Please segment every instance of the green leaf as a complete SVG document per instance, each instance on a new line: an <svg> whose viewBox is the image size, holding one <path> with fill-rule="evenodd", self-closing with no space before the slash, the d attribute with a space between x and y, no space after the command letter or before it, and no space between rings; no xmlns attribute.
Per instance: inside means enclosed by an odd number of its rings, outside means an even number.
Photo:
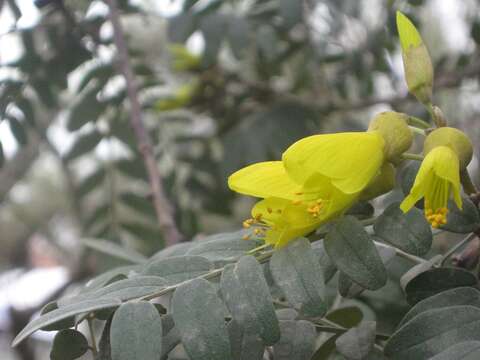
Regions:
<svg viewBox="0 0 480 360"><path fill-rule="evenodd" d="M112 319L112 317L110 317L106 322L101 335L98 346L98 353L94 360L112 360L111 353L110 335L110 331Z"/></svg>
<svg viewBox="0 0 480 360"><path fill-rule="evenodd" d="M468 286L475 286L477 283L476 277L468 271L458 268L450 268L445 267L441 268L436 268L425 271L414 278L406 285L405 290L407 296L407 300L412 306L418 302L443 291L453 288Z"/></svg>
<svg viewBox="0 0 480 360"><path fill-rule="evenodd" d="M5 162L5 157L2 143L0 141L0 168L3 167L3 166Z"/></svg>
<svg viewBox="0 0 480 360"><path fill-rule="evenodd" d="M334 276L337 271L336 265L332 262L330 258L326 252L324 246L323 241L317 241L312 244L312 250L316 255L320 264L323 273L323 277L326 284Z"/></svg>
<svg viewBox="0 0 480 360"><path fill-rule="evenodd" d="M122 279L109 284L104 287L99 288L92 291L86 291L74 296L61 299L58 302L60 307L68 306L72 304L89 300L100 299L114 299L124 301L135 299L157 292L168 285L165 280L156 276L136 276L128 279Z"/></svg>
<svg viewBox="0 0 480 360"><path fill-rule="evenodd" d="M473 306L479 308L480 308L480 293L477 289L470 287L459 287L444 291L420 301L413 307L410 310L404 317L400 323L399 328L419 314L424 312L430 310L452 306L465 305Z"/></svg>
<svg viewBox="0 0 480 360"><path fill-rule="evenodd" d="M353 205L345 214L354 216L359 219L364 219L371 218L374 214L375 210L372 204L368 202L362 201L360 201Z"/></svg>
<svg viewBox="0 0 480 360"><path fill-rule="evenodd" d="M273 347L274 356L275 360L310 360L313 354L315 348L316 332L314 325L308 321L302 320L296 321L292 320L280 321L281 338Z"/></svg>
<svg viewBox="0 0 480 360"><path fill-rule="evenodd" d="M429 359L431 360L478 360L480 357L480 341L466 341L454 345L450 347L441 353Z"/></svg>
<svg viewBox="0 0 480 360"><path fill-rule="evenodd" d="M98 81L100 83L105 84L108 80L111 77L115 74L114 69L111 63L99 63L92 67L84 73L79 83L77 89L78 94L89 84L94 80Z"/></svg>
<svg viewBox="0 0 480 360"><path fill-rule="evenodd" d="M23 125L19 120L14 117L10 115L7 115L6 118L8 119L10 130L18 143L22 145L26 145L28 141L28 137Z"/></svg>
<svg viewBox="0 0 480 360"><path fill-rule="evenodd" d="M410 161L403 169L400 176L401 182L401 188L404 195L409 195L410 191L413 186L416 176L420 167L421 163L417 161Z"/></svg>
<svg viewBox="0 0 480 360"><path fill-rule="evenodd" d="M247 233L243 230L234 232L218 234L204 238L197 242L193 243L186 253L188 255L196 255L204 257L214 262L230 261L238 258L245 254L249 251L257 247L259 243L253 240L246 240L242 237Z"/></svg>
<svg viewBox="0 0 480 360"><path fill-rule="evenodd" d="M98 275L92 279L86 284L85 288L91 290L100 288L110 283L120 275L124 276L126 278L130 276L136 275L140 267L136 265L128 265L126 266L121 266L110 270Z"/></svg>
<svg viewBox="0 0 480 360"><path fill-rule="evenodd" d="M183 284L174 292L172 300L172 313L174 321L181 335L183 345L191 360L232 360L231 350L229 341L229 337L224 318L223 304L218 297L215 286L204 279L195 279L191 281Z"/></svg>
<svg viewBox="0 0 480 360"><path fill-rule="evenodd" d="M412 279L416 277L420 274L426 271L431 269L434 265L440 261L441 261L442 257L441 255L438 255L426 261L416 265L411 268L405 273L404 273L400 279L400 285L404 292L407 285Z"/></svg>
<svg viewBox="0 0 480 360"><path fill-rule="evenodd" d="M316 255L313 251L308 240L303 238L290 243L291 244L275 251L270 262L270 269L275 282L282 290L290 304L306 316L311 317L323 316L327 310L327 306L325 302L325 288L322 269Z"/></svg>
<svg viewBox="0 0 480 360"><path fill-rule="evenodd" d="M200 256L178 256L158 260L149 263L144 267L143 272L144 275L150 275L159 276L165 279L169 284L173 284L182 282L205 274L213 269L212 263L205 258Z"/></svg>
<svg viewBox="0 0 480 360"><path fill-rule="evenodd" d="M66 161L71 161L81 156L82 156L95 149L98 144L99 144L103 137L98 131L95 130L85 134L80 135L76 141L70 149L65 156Z"/></svg>
<svg viewBox="0 0 480 360"><path fill-rule="evenodd" d="M327 319L341 326L346 328L350 328L358 325L362 321L363 317L363 313L358 307L354 306L347 306L337 309L336 309L326 315Z"/></svg>
<svg viewBox="0 0 480 360"><path fill-rule="evenodd" d="M226 32L227 40L234 55L238 59L242 59L245 55L249 47L250 43L250 26L248 20L242 17L232 16L229 19L227 33Z"/></svg>
<svg viewBox="0 0 480 360"><path fill-rule="evenodd" d="M157 359L161 351L162 344L161 340L162 336L162 328L161 319L154 305L148 302L125 303L118 308L113 317L110 332L110 337L112 360L148 360Z"/></svg>
<svg viewBox="0 0 480 360"><path fill-rule="evenodd" d="M228 327L229 334L232 351L233 360L262 360L264 353L264 345L262 340L257 334L248 332L235 321L233 320L229 322Z"/></svg>
<svg viewBox="0 0 480 360"><path fill-rule="evenodd" d="M120 195L121 201L126 205L132 209L137 211L140 213L150 217L156 219L156 214L155 209L152 202L147 199L146 200L146 196L141 196L134 193L124 193Z"/></svg>
<svg viewBox="0 0 480 360"><path fill-rule="evenodd" d="M449 211L447 217L447 223L441 226L442 229L452 232L457 233L468 233L473 232L480 227L480 218L479 213L477 208L470 199L464 197L462 200L463 206L462 210L458 209L454 202L450 200L448 206Z"/></svg>
<svg viewBox="0 0 480 360"><path fill-rule="evenodd" d="M78 331L71 329L66 329L68 330L63 330L57 333L54 339L50 355L50 360L71 360L76 359L80 357L88 351L89 347L88 342L84 335Z"/></svg>
<svg viewBox="0 0 480 360"><path fill-rule="evenodd" d="M286 29L290 29L297 24L303 21L303 5L304 5L302 1L279 0L279 14L282 19L282 24Z"/></svg>
<svg viewBox="0 0 480 360"><path fill-rule="evenodd" d="M145 263L148 260L143 255L131 249L128 249L118 245L110 241L98 239L82 239L82 243L87 246L95 250L113 257L128 261L132 263L137 264Z"/></svg>
<svg viewBox="0 0 480 360"><path fill-rule="evenodd" d="M118 160L115 164L116 168L124 175L137 179L147 179L148 177L146 169L143 161L139 161L136 159L124 159Z"/></svg>
<svg viewBox="0 0 480 360"><path fill-rule="evenodd" d="M257 29L257 34L255 38L257 47L260 53L267 62L272 62L277 58L279 51L279 40L276 33L274 28L268 24L264 24Z"/></svg>
<svg viewBox="0 0 480 360"><path fill-rule="evenodd" d="M46 326L51 325L57 322L80 314L92 312L98 310L110 308L118 306L122 303L118 300L110 299L98 299L94 300L90 300L69 305L49 312L33 320L17 335L13 341L12 346L16 346L27 337L36 331Z"/></svg>
<svg viewBox="0 0 480 360"><path fill-rule="evenodd" d="M153 255L151 257L149 261L150 262L154 262L159 260L168 258L172 257L176 257L185 255L190 248L195 245L195 242L183 242L185 243L180 243L170 246L159 251Z"/></svg>
<svg viewBox="0 0 480 360"><path fill-rule="evenodd" d="M22 111L25 122L31 127L35 127L35 118L33 105L29 99L25 97L20 97L22 98L18 98L16 102L16 106Z"/></svg>
<svg viewBox="0 0 480 360"><path fill-rule="evenodd" d="M409 253L419 256L426 254L430 250L433 239L432 231L421 210L413 207L409 212L405 213L399 208L399 202L395 202L388 206L375 222L373 226L375 234L387 242Z"/></svg>
<svg viewBox="0 0 480 360"><path fill-rule="evenodd" d="M336 340L340 335L341 334L337 334L332 336L326 341L316 350L311 359L312 360L331 360L330 356L334 351L336 348L336 343L335 345Z"/></svg>
<svg viewBox="0 0 480 360"><path fill-rule="evenodd" d="M332 229L326 236L324 241L324 245L328 255L336 265L338 269L345 273L351 279L366 289L375 290L385 286L387 279L387 273L382 261L372 240L358 220L351 216L345 216L336 223Z"/></svg>
<svg viewBox="0 0 480 360"><path fill-rule="evenodd" d="M106 177L106 170L102 167L100 167L94 171L84 178L81 181L77 188L77 192L79 196L85 196L97 187L102 184Z"/></svg>
<svg viewBox="0 0 480 360"><path fill-rule="evenodd" d="M427 359L439 353L460 342L474 340L480 340L480 309L470 306L452 306L423 312L404 325L391 336L385 347L385 355L392 360L422 360Z"/></svg>
<svg viewBox="0 0 480 360"><path fill-rule="evenodd" d="M350 329L339 337L336 341L337 350L349 360L358 360L367 359L369 354L373 349L376 333L376 323L372 321L365 321L359 325Z"/></svg>
<svg viewBox="0 0 480 360"><path fill-rule="evenodd" d="M96 85L87 90L84 94L80 96L79 100L73 105L67 118L67 129L70 131L74 131L79 129L89 122L94 122L98 119L105 109L105 104L101 103L97 100L97 93L101 90L101 86Z"/></svg>
<svg viewBox="0 0 480 360"><path fill-rule="evenodd" d="M76 318L72 317L63 320L41 328L42 331L54 331L67 329L73 327L75 324L75 319ZM43 307L40 312L40 316L48 313L59 308L57 302L50 302Z"/></svg>
<svg viewBox="0 0 480 360"><path fill-rule="evenodd" d="M159 229L156 225L148 224L141 222L136 222L130 221L128 222L124 222L120 224L121 228L126 231L130 234L136 237L146 243L151 243L161 245L163 241L162 234Z"/></svg>
<svg viewBox="0 0 480 360"><path fill-rule="evenodd" d="M223 297L233 319L249 333L257 333L264 341L266 345L272 345L277 342L280 337L280 332L278 320L276 316L272 298L261 266L253 256L243 256L234 267L232 264L227 266L222 274L220 285Z"/></svg>
<svg viewBox="0 0 480 360"><path fill-rule="evenodd" d="M209 15L204 17L203 17L200 23L199 28L203 35L205 42L205 49L204 49L202 62L205 66L209 66L215 63L223 40L225 36L227 28L227 20L226 16L220 13L213 13Z"/></svg>

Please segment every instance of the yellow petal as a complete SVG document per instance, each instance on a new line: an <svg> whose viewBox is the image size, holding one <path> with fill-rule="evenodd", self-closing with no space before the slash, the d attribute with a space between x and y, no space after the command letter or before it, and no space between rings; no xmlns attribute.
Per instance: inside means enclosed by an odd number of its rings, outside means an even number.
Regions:
<svg viewBox="0 0 480 360"><path fill-rule="evenodd" d="M261 198L272 197L291 199L295 198L295 193L300 192L300 186L291 180L287 175L284 167L282 161L259 162L246 167L232 174L228 179L228 186L236 192Z"/></svg>
<svg viewBox="0 0 480 360"><path fill-rule="evenodd" d="M318 173L330 179L332 184L344 193L353 193L360 192L371 180L377 173L384 159L384 140L376 131L370 132L360 132L314 135L298 141L287 149L282 158L287 174L296 182L303 185L314 175Z"/></svg>

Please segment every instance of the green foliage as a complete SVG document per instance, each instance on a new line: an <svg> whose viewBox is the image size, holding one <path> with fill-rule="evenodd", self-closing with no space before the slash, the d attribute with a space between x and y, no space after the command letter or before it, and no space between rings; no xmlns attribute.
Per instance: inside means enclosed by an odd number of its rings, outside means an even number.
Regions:
<svg viewBox="0 0 480 360"><path fill-rule="evenodd" d="M89 347L87 340L82 333L72 329L66 329L68 330L63 330L57 333L54 339L50 355L50 360L71 360L76 359L80 357L88 351Z"/></svg>

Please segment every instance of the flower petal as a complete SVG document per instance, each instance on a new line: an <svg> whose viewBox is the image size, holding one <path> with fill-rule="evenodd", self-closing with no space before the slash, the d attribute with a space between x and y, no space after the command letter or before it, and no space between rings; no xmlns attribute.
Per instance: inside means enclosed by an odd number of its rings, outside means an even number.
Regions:
<svg viewBox="0 0 480 360"><path fill-rule="evenodd" d="M299 140L288 148L283 155L282 159L288 175L296 182L303 185L315 174L319 173L331 179L333 185L345 193L351 193L360 192L371 180L375 176L384 160L384 140L376 131L370 132L358 132L316 135Z"/></svg>
<svg viewBox="0 0 480 360"><path fill-rule="evenodd" d="M228 186L236 192L261 198L274 197L289 199L293 199L296 192L300 191L300 186L294 182L289 178L281 161L270 161L268 162L262 162L253 164L237 171L228 178Z"/></svg>

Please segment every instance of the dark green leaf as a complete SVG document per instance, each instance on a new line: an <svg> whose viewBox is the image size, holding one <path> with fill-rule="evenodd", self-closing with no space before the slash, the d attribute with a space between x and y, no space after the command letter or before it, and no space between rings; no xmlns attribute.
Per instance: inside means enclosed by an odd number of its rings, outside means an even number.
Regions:
<svg viewBox="0 0 480 360"><path fill-rule="evenodd" d="M411 268L405 273L404 273L400 279L400 285L404 292L407 285L412 279L416 277L420 274L426 271L431 269L434 265L440 261L441 261L442 257L441 255L438 255L426 261L416 265Z"/></svg>
<svg viewBox="0 0 480 360"><path fill-rule="evenodd" d="M136 194L132 193L124 193L119 196L122 202L131 208L143 214L151 217L156 219L155 209L151 200L146 198L146 196L140 196Z"/></svg>
<svg viewBox="0 0 480 360"><path fill-rule="evenodd" d="M103 137L99 132L95 130L89 133L80 135L76 141L67 153L65 157L67 161L71 161L95 149L95 147L99 144Z"/></svg>
<svg viewBox="0 0 480 360"><path fill-rule="evenodd" d="M108 79L114 75L114 69L111 63L101 63L94 66L85 72L78 85L77 92L80 93L87 85L91 83L92 80L97 80L99 83L104 84L108 81Z"/></svg>
<svg viewBox="0 0 480 360"><path fill-rule="evenodd" d="M362 202L358 202L351 207L345 214L354 216L359 219L364 219L371 218L373 215L375 210L372 204L368 203L370 202L360 201Z"/></svg>
<svg viewBox="0 0 480 360"><path fill-rule="evenodd" d="M148 263L143 270L143 274L158 276L164 278L169 284L173 284L182 282L205 274L213 269L212 263L205 258L200 256L177 256L158 260Z"/></svg>
<svg viewBox="0 0 480 360"><path fill-rule="evenodd" d="M430 250L433 238L430 226L426 220L421 210L413 207L409 212L405 213L399 208L399 203L395 202L388 206L383 213L378 218L373 225L375 233L381 238L387 242L409 253L419 256L426 254Z"/></svg>
<svg viewBox="0 0 480 360"><path fill-rule="evenodd" d="M105 104L100 103L97 99L97 93L102 89L98 86L94 86L84 93L79 99L73 106L67 119L67 129L70 131L74 131L79 129L89 122L95 122L103 112L105 108Z"/></svg>
<svg viewBox="0 0 480 360"><path fill-rule="evenodd" d="M205 40L205 48L203 53L203 57L202 61L205 66L210 66L216 62L217 56L226 33L227 25L227 19L225 15L218 13L211 13L213 14L203 17L199 26Z"/></svg>
<svg viewBox="0 0 480 360"><path fill-rule="evenodd" d="M480 341L466 341L454 345L450 347L441 353L429 359L431 360L478 360L480 357Z"/></svg>
<svg viewBox="0 0 480 360"><path fill-rule="evenodd" d="M229 322L228 327L229 334L232 351L233 360L262 360L264 352L264 346L262 341L258 334L248 332L236 322L233 320Z"/></svg>
<svg viewBox="0 0 480 360"><path fill-rule="evenodd" d="M0 143L0 168L4 165L5 159L3 148L3 146L1 142Z"/></svg>
<svg viewBox="0 0 480 360"><path fill-rule="evenodd" d="M12 116L5 116L8 120L10 129L17 142L22 145L23 145L27 144L28 140L27 132L25 130L23 125L19 120Z"/></svg>
<svg viewBox="0 0 480 360"><path fill-rule="evenodd" d="M84 196L94 189L102 184L106 176L106 172L104 168L103 167L99 167L98 169L91 173L86 177L82 180L78 186L77 191L78 195L83 196Z"/></svg>
<svg viewBox="0 0 480 360"><path fill-rule="evenodd" d="M315 328L312 323L304 320L296 321L292 320L280 321L281 336L280 340L273 346L274 356L275 360L310 360L313 354L315 348L316 332Z"/></svg>
<svg viewBox="0 0 480 360"><path fill-rule="evenodd" d="M16 105L22 112L24 116L24 120L32 127L36 126L35 125L35 119L34 110L31 101L27 98L23 97L18 99L17 98Z"/></svg>
<svg viewBox="0 0 480 360"><path fill-rule="evenodd" d="M361 310L357 307L353 306L348 306L336 309L331 312L327 314L326 318L331 321L341 326L346 328L350 328L356 326L361 322L363 318L363 314Z"/></svg>
<svg viewBox="0 0 480 360"><path fill-rule="evenodd" d="M336 340L336 344L337 350L349 360L357 360L368 359L368 355L373 349L376 333L376 323L371 321L365 321L359 325L350 329Z"/></svg>
<svg viewBox="0 0 480 360"><path fill-rule="evenodd" d="M127 176L138 179L138 178L143 179L147 179L147 174L144 163L135 159L123 159L116 162L115 164L118 170Z"/></svg>
<svg viewBox="0 0 480 360"><path fill-rule="evenodd" d="M319 262L322 269L324 279L326 284L334 275L337 271L335 264L331 260L325 250L324 246L323 241L317 241L312 244L312 250L317 256Z"/></svg>
<svg viewBox="0 0 480 360"><path fill-rule="evenodd" d="M336 344L335 343L336 339L341 335L337 334L332 336L326 341L316 350L311 359L312 360L330 360L330 356L336 348Z"/></svg>
<svg viewBox="0 0 480 360"><path fill-rule="evenodd" d="M471 200L464 198L462 200L463 205L463 209L459 210L452 200L450 200L448 206L449 211L447 217L447 223L441 226L442 229L452 232L459 233L468 233L472 232L476 230L480 227L480 218L478 210Z"/></svg>
<svg viewBox="0 0 480 360"><path fill-rule="evenodd" d="M460 342L474 340L480 340L480 309L470 306L452 306L423 312L404 325L392 335L385 347L385 355L392 360L425 360L439 353Z"/></svg>
<svg viewBox="0 0 480 360"><path fill-rule="evenodd" d="M253 256L243 256L235 266L231 265L227 266L222 275L221 280L221 291L226 304L232 315L232 318L249 333L258 333L267 345L272 345L277 342L280 337L280 332L278 320L276 316L272 298L266 281L261 266Z"/></svg>
<svg viewBox="0 0 480 360"><path fill-rule="evenodd" d="M288 246L277 250L273 255L270 262L270 269L276 283L282 290L290 304L295 308L308 317L314 317L323 316L327 310L327 306L325 302L325 288L322 269L316 255L313 251L308 240L303 238L290 243Z"/></svg>
<svg viewBox="0 0 480 360"><path fill-rule="evenodd" d="M443 291L453 288L468 286L475 286L477 283L476 277L468 271L458 268L450 268L445 267L441 268L436 268L425 271L414 278L406 285L405 291L407 295L407 300L412 306L418 302Z"/></svg>
<svg viewBox="0 0 480 360"><path fill-rule="evenodd" d="M12 346L16 346L27 337L36 331L44 327L58 322L76 315L118 306L122 303L118 300L110 299L97 299L95 300L90 300L69 305L47 313L33 320L19 333L13 341Z"/></svg>
<svg viewBox="0 0 480 360"><path fill-rule="evenodd" d="M138 264L146 262L147 258L132 249L125 248L114 243L110 241L98 239L82 239L82 243L87 246L95 250L113 257L128 261L132 263L136 263Z"/></svg>
<svg viewBox="0 0 480 360"><path fill-rule="evenodd" d="M50 355L50 360L71 360L76 359L80 357L88 351L89 347L88 342L84 335L78 331L71 329L66 329L68 330L63 330L57 333L54 339Z"/></svg>
<svg viewBox="0 0 480 360"><path fill-rule="evenodd" d="M259 243L253 240L245 240L243 237L246 232L242 230L235 232L218 234L204 238L197 242L193 243L186 253L188 255L198 255L209 259L210 261L219 262L235 259L245 254L259 245Z"/></svg>
<svg viewBox="0 0 480 360"><path fill-rule="evenodd" d="M145 242L150 242L156 244L161 245L163 241L162 234L156 226L137 222L121 222L121 228L126 231L132 235Z"/></svg>
<svg viewBox="0 0 480 360"><path fill-rule="evenodd" d="M381 288L386 284L387 279L387 275L385 267L370 236L367 234L362 225L357 219L351 216L346 216L338 221L330 232L325 236L324 245L326 250L330 258L336 264L337 268L343 272L351 279L361 286L367 289L374 290Z"/></svg>
<svg viewBox="0 0 480 360"><path fill-rule="evenodd" d="M112 360L150 360L157 359L161 353L162 341L162 329L161 318L153 304L141 301L143 302L126 303L118 308L113 317L110 332L110 337Z"/></svg>
<svg viewBox="0 0 480 360"><path fill-rule="evenodd" d="M71 317L45 327L41 328L42 331L54 331L67 329L72 327L75 325L75 321L74 317ZM40 312L40 315L43 315L54 310L58 309L58 305L57 302L50 302L43 307Z"/></svg>
<svg viewBox="0 0 480 360"><path fill-rule="evenodd" d="M480 308L480 293L477 289L470 287L457 287L437 294L427 298L417 303L404 317L399 325L399 327L406 323L419 314L426 311L451 306L464 305L468 305Z"/></svg>
<svg viewBox="0 0 480 360"><path fill-rule="evenodd" d="M420 162L416 161L410 161L406 167L402 170L400 178L401 178L401 187L404 194L405 195L409 194L410 191L413 186L416 176L420 167Z"/></svg>
<svg viewBox="0 0 480 360"><path fill-rule="evenodd" d="M231 349L229 341L229 337L224 318L223 306L217 295L215 286L204 279L195 279L180 286L174 293L172 300L172 314L176 325L181 335L182 342L191 360L232 360Z"/></svg>
<svg viewBox="0 0 480 360"><path fill-rule="evenodd" d="M111 316L106 322L102 332L98 346L98 352L97 357L93 360L112 360L111 354L110 335L110 331L112 319Z"/></svg>
<svg viewBox="0 0 480 360"><path fill-rule="evenodd" d="M241 59L247 51L250 44L250 27L248 21L242 17L232 16L229 20L227 34L226 32L227 39L234 55L237 59Z"/></svg>

